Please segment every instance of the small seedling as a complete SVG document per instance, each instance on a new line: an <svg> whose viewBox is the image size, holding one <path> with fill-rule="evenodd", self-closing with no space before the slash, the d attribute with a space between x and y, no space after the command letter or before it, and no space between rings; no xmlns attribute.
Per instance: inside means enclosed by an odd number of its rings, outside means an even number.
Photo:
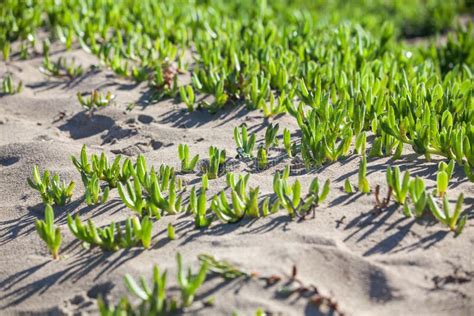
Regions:
<svg viewBox="0 0 474 316"><path fill-rule="evenodd" d="M38 167L35 165L33 168L33 180L29 178L27 180L28 184L34 189L39 191L44 204L55 204L61 206L65 205L70 201L75 184L72 180L68 186L66 186L65 181L61 182L58 174L54 174L52 178L50 177L50 173L47 169L41 178Z"/></svg>
<svg viewBox="0 0 474 316"><path fill-rule="evenodd" d="M168 238L171 240L174 240L175 238L175 229L171 223L169 223L167 227Z"/></svg>
<svg viewBox="0 0 474 316"><path fill-rule="evenodd" d="M153 222L146 216L140 221L136 217L127 219L123 228L113 222L109 225L103 228L97 228L93 222L89 219L86 224L83 224L78 216L73 219L69 213L67 217L68 226L72 234L77 238L82 241L85 247L97 246L106 251L115 251L121 248L130 248L140 244L146 249L150 248L152 234Z"/></svg>
<svg viewBox="0 0 474 316"><path fill-rule="evenodd" d="M255 146L256 140L256 136L253 132L249 138L247 128L244 124L240 128L235 126L234 131L234 139L236 143L237 146L237 150L239 154L242 158L246 158L253 157L253 151Z"/></svg>
<svg viewBox="0 0 474 316"><path fill-rule="evenodd" d="M437 186L435 192L439 197L443 197L446 193L448 186L450 180L452 176L454 170L455 162L454 160L451 160L449 164L444 163L446 162L441 162L438 167L437 180Z"/></svg>
<svg viewBox="0 0 474 316"><path fill-rule="evenodd" d="M198 198L195 196L190 198L190 203L188 208L195 216L195 228L204 228L209 227L213 220L213 216L207 216L207 201L206 192L204 189L200 194ZM196 194L193 189L190 194Z"/></svg>
<svg viewBox="0 0 474 316"><path fill-rule="evenodd" d="M415 179L410 181L409 188L409 195L411 200L414 205L414 212L416 217L418 218L422 216L426 207L427 203L428 196L425 189L425 184L423 180L417 176ZM405 200L404 207L404 214L408 217L412 217L412 212L409 207L407 200Z"/></svg>
<svg viewBox="0 0 474 316"><path fill-rule="evenodd" d="M54 225L54 215L53 208L47 203L45 210L45 220L36 220L35 223L36 230L40 237L46 244L54 259L59 259L59 250L61 242L61 235L60 228Z"/></svg>
<svg viewBox="0 0 474 316"><path fill-rule="evenodd" d="M104 204L107 200L109 193L110 188L108 186L103 189L100 187L100 183L99 179L96 174L94 174L91 179L86 179L85 187L86 189L85 196L85 200L87 204L87 205L91 206L97 204Z"/></svg>
<svg viewBox="0 0 474 316"><path fill-rule="evenodd" d="M193 89L191 85L189 85L185 87L183 86L181 86L179 90L181 99L186 105L188 109L189 112L193 112L194 111L195 97Z"/></svg>
<svg viewBox="0 0 474 316"><path fill-rule="evenodd" d="M346 178L345 182L344 183L344 192L348 193L349 194L353 194L355 191L355 189L351 183L349 179L350 178Z"/></svg>
<svg viewBox="0 0 474 316"><path fill-rule="evenodd" d="M83 107L87 110L89 115L92 115L94 111L108 106L113 102L114 96L109 92L108 91L106 95L104 95L100 92L97 90L93 90L90 96L84 98L80 92L77 93L77 97L80 104Z"/></svg>
<svg viewBox="0 0 474 316"><path fill-rule="evenodd" d="M8 94L14 94L19 93L22 91L23 85L22 81L19 81L18 86L17 84L16 88L13 82L13 79L10 73L8 73L3 77L2 84L2 88L1 93Z"/></svg>
<svg viewBox="0 0 474 316"><path fill-rule="evenodd" d="M196 292L203 283L205 281L208 268L207 262L202 262L197 275L193 275L190 268L186 271L183 269L182 258L180 253L177 254L178 268L178 283L180 288L183 306L186 307L190 306L192 304Z"/></svg>
<svg viewBox="0 0 474 316"><path fill-rule="evenodd" d="M366 176L367 170L367 162L366 157L364 154L361 159L361 161L359 165L358 178L358 188L360 192L365 193L370 193L370 186L368 180Z"/></svg>
<svg viewBox="0 0 474 316"><path fill-rule="evenodd" d="M221 168L225 162L226 156L226 151L224 150L220 150L213 146L212 145L209 149L209 165L205 171L208 175L208 179L214 179L218 178L221 173Z"/></svg>
<svg viewBox="0 0 474 316"><path fill-rule="evenodd" d="M408 170L404 173L402 180L399 167L397 166L392 169L390 166L388 166L386 176L388 186L391 188L393 195L394 199L402 206L405 202L406 198L408 194L410 181L410 174Z"/></svg>
<svg viewBox="0 0 474 316"><path fill-rule="evenodd" d="M295 156L296 154L296 143L291 143L291 134L289 130L285 128L283 132L283 143L288 156L289 157L291 158Z"/></svg>
<svg viewBox="0 0 474 316"><path fill-rule="evenodd" d="M267 150L265 147L261 146L260 146L257 153L257 166L258 170L263 170L267 168L268 166Z"/></svg>
<svg viewBox="0 0 474 316"><path fill-rule="evenodd" d="M270 124L267 128L265 134L265 149L267 149L271 148L275 146L278 146L278 142L277 135L279 129L279 125L278 123L274 125L272 124Z"/></svg>
<svg viewBox="0 0 474 316"><path fill-rule="evenodd" d="M146 201L142 195L142 188L140 182L135 175L133 178L133 184L127 179L125 186L121 183L118 184L118 192L121 199L127 207L131 209L141 215L143 210L147 205Z"/></svg>
<svg viewBox="0 0 474 316"><path fill-rule="evenodd" d="M179 158L181 162L181 171L184 173L190 173L194 172L194 169L199 159L199 155L194 156L192 159L190 159L189 148L187 144L179 144L178 148Z"/></svg>
<svg viewBox="0 0 474 316"><path fill-rule="evenodd" d="M461 217L462 206L464 199L464 195L461 193L457 199L455 209L453 214L451 214L449 203L447 195L443 195L443 207L442 211L434 200L432 195L428 193L428 203L431 211L434 216L443 224L449 227L451 231L454 231L456 236L461 234L467 220L467 214Z"/></svg>

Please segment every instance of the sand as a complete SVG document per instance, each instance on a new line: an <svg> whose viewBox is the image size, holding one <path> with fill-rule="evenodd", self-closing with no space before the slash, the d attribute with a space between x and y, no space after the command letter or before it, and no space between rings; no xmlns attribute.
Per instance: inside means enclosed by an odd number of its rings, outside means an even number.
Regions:
<svg viewBox="0 0 474 316"><path fill-rule="evenodd" d="M123 281L124 274L151 276L153 264L168 270L171 292L176 294L176 252L182 253L186 265L198 268L197 254L205 253L227 260L244 269L265 275L290 273L293 265L297 267L298 277L338 302L340 309L348 315L474 315L474 269L473 260L474 228L474 185L465 179L461 170L457 168L448 193L453 200L462 191L466 197L464 205L470 217L462 235L456 238L429 215L419 220L407 219L393 202L378 215L373 215L374 195L344 194L342 186L347 176L356 184L359 159L356 155L307 173L296 160L282 159L278 151L270 152L276 163L268 170L256 172L253 164L238 161L232 134L233 128L245 122L261 138L268 122L279 122L281 126L297 131L296 121L288 115L268 120L259 113L241 108L228 109L212 115L204 111L187 112L184 105L167 101L151 104L144 102L150 92L145 84L138 85L119 78L99 64L98 60L78 49L67 52L53 48L53 60L60 56L73 57L85 67L95 64L101 69L87 72L84 76L71 82L66 79L48 77L40 72L41 56L0 66L0 75L12 71L16 83L20 78L26 87L20 94L0 97L0 314L97 314L96 299L100 293L113 303L127 293ZM115 189L106 205L89 208L83 201L83 189L79 174L70 161L70 155L78 155L84 143L90 153L104 151L110 158L119 153L132 157L144 154L149 164L159 166L162 162L178 168L177 147L180 142L189 144L191 152L206 157L210 144L226 149L234 172L251 172L250 186L259 186L263 195L272 193L272 175L289 163L294 170L290 181L299 178L305 191L313 177L331 180L331 191L327 200L316 211L316 216L301 222L291 221L284 211L269 217L256 220L246 220L234 225L214 222L209 229L197 230L190 216L166 216L155 224L153 246L149 251L136 248L107 254L98 249L85 250L73 237L66 226L66 213L79 214L83 220L91 218L100 226L134 214L121 203ZM204 315L253 315L259 307L268 312L284 315L318 315L327 312L316 308L305 298L281 298L276 294L279 285L267 288L257 281L225 281L212 277L199 291L196 301L186 313ZM62 178L77 182L72 202L67 206L55 209L56 219L63 232L62 260L51 260L44 244L34 230L34 218L43 218L43 207L38 194L27 186L26 180L34 164L60 174ZM385 170L388 164L397 164L424 178L432 189L438 160L429 162L407 150L400 161L393 162L388 158L369 160L368 178L373 189L377 183L386 193ZM86 116L77 101L75 93L93 90L112 91L116 97L114 106L98 111L91 119ZM216 193L225 187L225 178L210 181L210 193ZM165 229L169 221L175 224L177 239L170 242ZM196 184L200 177L195 174L184 177L188 184ZM204 307L203 302L212 297L216 298L214 307ZM130 103L137 103L131 111L125 110Z"/></svg>

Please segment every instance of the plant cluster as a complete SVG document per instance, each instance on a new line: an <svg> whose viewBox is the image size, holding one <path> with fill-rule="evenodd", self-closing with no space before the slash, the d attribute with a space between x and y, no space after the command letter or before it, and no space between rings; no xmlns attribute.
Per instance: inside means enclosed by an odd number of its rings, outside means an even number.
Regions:
<svg viewBox="0 0 474 316"><path fill-rule="evenodd" d="M61 182L59 175L55 173L51 178L49 170L45 171L41 177L38 167L35 165L33 168L32 179L28 178L27 181L30 186L31 187L39 192L42 200L44 204L49 205L55 204L62 206L69 202L71 199L75 185L75 184L72 180L67 187L64 181Z"/></svg>

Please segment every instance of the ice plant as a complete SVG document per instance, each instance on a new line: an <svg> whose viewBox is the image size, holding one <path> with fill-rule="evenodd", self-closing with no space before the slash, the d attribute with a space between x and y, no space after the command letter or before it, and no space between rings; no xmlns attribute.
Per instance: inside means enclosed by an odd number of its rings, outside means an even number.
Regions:
<svg viewBox="0 0 474 316"><path fill-rule="evenodd" d="M291 134L289 130L285 128L283 132L283 142L287 155L291 158L295 156L296 154L296 143L293 142L292 144L291 139Z"/></svg>
<svg viewBox="0 0 474 316"><path fill-rule="evenodd" d="M175 229L172 224L173 223L169 223L167 227L167 231L168 237L170 240L174 240L175 238Z"/></svg>
<svg viewBox="0 0 474 316"><path fill-rule="evenodd" d="M409 185L409 189L408 191L410 199L414 206L414 212L416 217L418 218L422 216L427 205L428 199L428 194L425 188L425 184L423 180L417 176L416 178L410 181ZM411 210L408 204L407 200L405 200L404 207L404 214L408 217L412 217L413 215Z"/></svg>
<svg viewBox="0 0 474 316"><path fill-rule="evenodd" d="M113 102L114 96L109 91L105 96L97 90L92 90L90 97L84 97L79 91L77 94L77 98L81 106L85 108L88 111L89 115L92 115L94 111L108 106Z"/></svg>
<svg viewBox="0 0 474 316"><path fill-rule="evenodd" d="M267 168L268 164L267 151L266 147L260 146L257 153L257 167L259 170L263 170Z"/></svg>
<svg viewBox="0 0 474 316"><path fill-rule="evenodd" d="M358 177L358 188L360 192L365 193L369 193L370 191L370 186L368 180L366 176L367 170L367 162L366 157L367 156L363 155L360 162L359 166Z"/></svg>
<svg viewBox="0 0 474 316"><path fill-rule="evenodd" d="M193 303L194 297L196 293L199 288L203 283L205 281L208 268L207 262L202 262L198 272L195 276L189 267L186 271L183 267L181 254L178 252L177 256L178 268L178 282L181 293L182 303L184 307L188 307Z"/></svg>
<svg viewBox="0 0 474 316"><path fill-rule="evenodd" d="M410 174L408 170L404 172L403 178L401 177L400 168L397 166L392 169L390 166L387 166L386 178L388 186L391 188L395 201L402 205L404 204L409 191L410 181Z"/></svg>
<svg viewBox="0 0 474 316"><path fill-rule="evenodd" d="M217 148L213 146L212 145L209 149L209 164L206 168L205 172L206 172L209 179L215 179L219 177L221 173L221 169L222 167L225 162L226 156L226 151L224 150L220 150Z"/></svg>
<svg viewBox="0 0 474 316"><path fill-rule="evenodd" d="M351 183L349 179L350 178L346 178L345 182L344 183L344 192L351 194L355 192L355 189Z"/></svg>
<svg viewBox="0 0 474 316"><path fill-rule="evenodd" d="M3 77L2 84L2 88L1 93L6 94L14 94L19 93L22 91L23 85L22 81L19 81L18 86L17 84L16 88L13 82L13 79L10 73L8 73Z"/></svg>
<svg viewBox="0 0 474 316"><path fill-rule="evenodd" d="M127 207L131 209L141 215L144 208L146 208L147 204L146 200L142 197L142 188L140 182L136 176L133 179L133 183L129 180L127 180L125 186L121 183L118 184L118 192L121 199Z"/></svg>
<svg viewBox="0 0 474 316"><path fill-rule="evenodd" d="M278 123L274 125L272 124L271 124L268 126L265 132L265 149L267 149L271 148L275 146L278 146L278 142L277 135L279 129L279 125Z"/></svg>
<svg viewBox="0 0 474 316"><path fill-rule="evenodd" d="M455 206L454 213L451 212L447 195L443 195L443 206L441 210L431 194L428 194L428 204L432 213L436 219L443 224L449 227L450 230L455 232L455 236L461 234L467 220L467 214L461 217L462 206L464 199L464 195L461 193L458 197L457 201Z"/></svg>
<svg viewBox="0 0 474 316"><path fill-rule="evenodd" d="M449 164L444 163L446 162L441 162L438 167L437 180L436 194L441 197L443 197L447 191L448 185L453 173L455 163L452 159Z"/></svg>
<svg viewBox="0 0 474 316"><path fill-rule="evenodd" d="M249 137L248 133L247 128L244 124L240 128L235 126L234 131L234 139L236 143L238 154L244 158L254 157L253 156L253 151L255 146L256 140L256 136L253 132Z"/></svg>
<svg viewBox="0 0 474 316"><path fill-rule="evenodd" d="M189 112L193 112L194 111L195 97L193 89L191 85L185 86L187 87L181 86L179 89L181 100L185 103L187 107Z"/></svg>
<svg viewBox="0 0 474 316"><path fill-rule="evenodd" d="M188 144L179 144L178 148L179 158L181 162L181 171L184 173L190 173L194 172L194 169L196 165L199 160L199 155L194 156L192 159L190 157Z"/></svg>
<svg viewBox="0 0 474 316"><path fill-rule="evenodd" d="M207 202L206 191L202 190L198 198L197 199L195 195L192 199L191 197L189 207L194 216L195 228L204 228L209 227L213 220L213 217L207 215ZM195 194L195 190L191 192Z"/></svg>
<svg viewBox="0 0 474 316"><path fill-rule="evenodd" d="M107 200L109 193L110 188L108 186L103 189L101 188L100 184L99 179L96 174L94 174L91 179L86 179L85 187L86 189L85 196L85 200L87 204L89 206L97 204L104 204Z"/></svg>
<svg viewBox="0 0 474 316"><path fill-rule="evenodd" d="M54 225L54 214L53 209L50 204L46 204L45 211L45 220L36 220L35 223L36 230L38 234L41 238L46 244L54 259L59 259L59 250L61 243L61 239L62 241L61 235L60 228Z"/></svg>
<svg viewBox="0 0 474 316"><path fill-rule="evenodd" d="M40 193L42 200L44 204L54 204L62 206L69 202L72 196L72 192L74 188L75 183L71 181L67 187L64 181L61 182L58 174L54 174L51 178L50 173L47 169L44 173L42 177L36 164L33 168L33 179L28 178L27 181L29 185Z"/></svg>

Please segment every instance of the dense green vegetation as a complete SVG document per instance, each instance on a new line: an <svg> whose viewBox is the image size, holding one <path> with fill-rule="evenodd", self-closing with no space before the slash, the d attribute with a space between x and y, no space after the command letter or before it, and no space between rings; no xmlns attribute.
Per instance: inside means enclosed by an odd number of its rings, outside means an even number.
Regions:
<svg viewBox="0 0 474 316"><path fill-rule="evenodd" d="M167 98L177 99L190 112L207 110L214 113L228 107L245 107L249 110L261 111L266 118L282 114L294 117L300 130L293 136L287 128L280 132L278 124L268 126L263 143L256 152L256 135L248 132L246 126L234 127L237 158L245 161L255 159L255 172L268 168L270 149L280 147L286 158L300 157L309 170L355 155L360 155L358 190L364 193L372 192L367 177L367 159L388 156L399 159L407 147L428 161L435 156L446 161L440 164L436 192L428 193L422 178L411 178L408 171L402 176L398 167L387 169L388 198L380 203L376 186L376 208L382 208L393 198L403 209L405 216L419 218L428 208L437 220L459 235L468 219L462 212L463 194L459 197L452 213L448 201L448 186L455 164L462 167L467 179L474 182L474 114L473 91L474 43L473 24L457 25L459 14L472 14L473 6L469 1L418 0L250 1L189 0L185 1L113 1L109 0L43 1L6 1L0 6L0 44L5 62L14 59L26 59L41 46L43 57L43 71L46 75L72 79L83 74L82 66L62 59L53 61L49 55L50 43L57 41L67 49L80 48L98 57L103 65L120 76L136 82L147 82L151 103ZM263 199L258 187L247 187L248 175L235 176L225 171L226 151L212 146L209 150L208 163L202 165L202 186L188 191L173 168L163 165L158 169L148 168L143 156L122 161L118 156L110 165L105 154L88 156L84 147L79 158L72 159L83 180L87 204L105 203L110 189L117 188L122 202L140 218L129 219L124 223L97 229L90 220L87 224L68 216L70 231L85 244L111 251L137 246L150 247L152 222L163 216L187 212L194 217L196 229L204 229L217 220L226 223L235 223L246 217L257 218L274 214L284 209L290 217L302 219L326 199L330 189L329 180L320 185L317 176L308 189L302 189L299 180L289 183L289 168L274 176L274 195ZM48 170L41 176L35 166L30 186L39 191L45 204L63 205L71 199L74 182L67 186L55 174L50 181ZM176 304L163 299L166 277L155 270L153 292L139 288L129 279L132 292L143 300L144 308L155 311L166 311ZM47 219L37 224L39 234L57 259L61 236L54 226L52 209L47 205ZM179 280L185 306L192 304L195 290L203 283L206 268L202 268L198 278L180 273ZM90 98L77 94L79 102L90 113L111 104L112 94L94 90ZM182 173L195 173L200 158L185 144L180 144L178 150ZM228 188L212 196L207 196L209 181L226 175ZM8 74L3 82L3 93L18 92ZM352 194L356 189L347 179L343 189ZM405 39L424 36L420 43L411 44ZM101 305L103 314L112 315L115 310ZM169 239L175 239L173 226L169 226ZM124 303L118 310L129 310L130 306ZM443 198L443 208L439 207L437 198ZM179 79L192 78L183 85Z"/></svg>

